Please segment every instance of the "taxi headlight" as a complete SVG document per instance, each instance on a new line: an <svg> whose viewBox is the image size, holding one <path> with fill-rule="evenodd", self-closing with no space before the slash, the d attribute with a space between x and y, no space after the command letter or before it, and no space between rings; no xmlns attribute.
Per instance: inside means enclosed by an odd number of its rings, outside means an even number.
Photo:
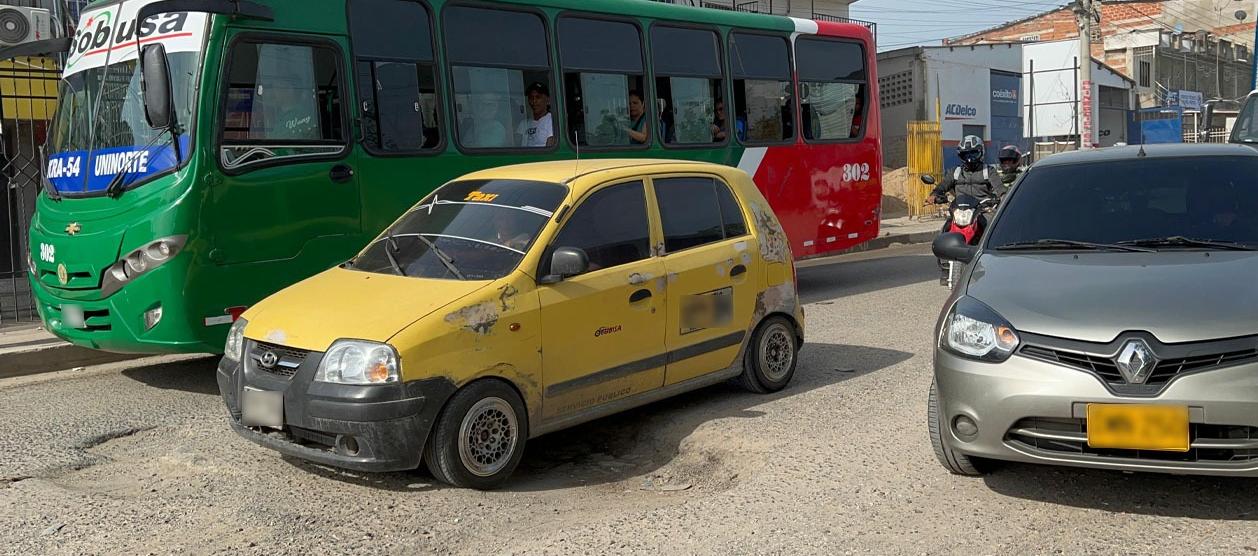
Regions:
<svg viewBox="0 0 1258 556"><path fill-rule="evenodd" d="M103 273L101 289L101 297L108 296L116 292L128 282L168 261L178 253L186 243L187 235L179 235L158 239L132 251L110 266Z"/></svg>
<svg viewBox="0 0 1258 556"><path fill-rule="evenodd" d="M969 296L958 299L944 321L940 336L940 347L946 351L965 358L991 362L1002 362L1008 359L1020 343L1020 338L1012 325L990 308Z"/></svg>
<svg viewBox="0 0 1258 556"><path fill-rule="evenodd" d="M336 340L323 358L315 377L315 381L343 384L374 384L393 383L399 381L399 358L393 347L387 344L358 340Z"/></svg>
<svg viewBox="0 0 1258 556"><path fill-rule="evenodd" d="M233 324L229 332L224 349L224 358L230 361L237 362L241 359L243 354L244 340L243 332L248 323L245 318L238 318Z"/></svg>

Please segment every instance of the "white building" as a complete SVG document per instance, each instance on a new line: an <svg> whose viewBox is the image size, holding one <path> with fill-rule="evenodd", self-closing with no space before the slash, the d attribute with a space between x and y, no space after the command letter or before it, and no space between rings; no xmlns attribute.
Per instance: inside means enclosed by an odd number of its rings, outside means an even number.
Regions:
<svg viewBox="0 0 1258 556"><path fill-rule="evenodd" d="M1027 101L1022 104L1026 137L1076 142L1084 125L1079 103L1079 40L1067 40L1023 45L1023 85ZM1096 59L1092 59L1092 90L1093 108L1091 144L1109 147L1119 142L1131 143L1128 137L1128 115L1134 103L1132 90L1134 82Z"/></svg>

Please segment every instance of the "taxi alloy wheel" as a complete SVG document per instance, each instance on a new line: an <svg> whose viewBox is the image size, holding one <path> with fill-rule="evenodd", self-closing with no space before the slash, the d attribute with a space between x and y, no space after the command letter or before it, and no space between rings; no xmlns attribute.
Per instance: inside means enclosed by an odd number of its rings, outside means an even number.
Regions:
<svg viewBox="0 0 1258 556"><path fill-rule="evenodd" d="M500 380L486 379L470 384L451 397L434 425L424 457L427 467L436 479L454 486L479 489L490 489L499 486L506 481L519 463L528 437L527 417L524 404L514 389Z"/></svg>
<svg viewBox="0 0 1258 556"><path fill-rule="evenodd" d="M767 393L779 391L787 385L793 376L797 363L799 347L799 341L792 323L784 317L775 316L767 319L757 328L748 345L741 382L746 389L758 393Z"/></svg>

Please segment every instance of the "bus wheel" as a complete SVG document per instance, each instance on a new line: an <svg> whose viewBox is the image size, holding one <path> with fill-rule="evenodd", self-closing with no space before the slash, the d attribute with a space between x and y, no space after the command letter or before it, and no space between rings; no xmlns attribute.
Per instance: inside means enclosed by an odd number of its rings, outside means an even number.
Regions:
<svg viewBox="0 0 1258 556"><path fill-rule="evenodd" d="M424 456L428 469L436 479L454 486L484 490L498 487L506 481L520 462L528 435L527 418L523 402L513 388L500 381L492 379L475 382L456 393L442 411L433 429Z"/></svg>
<svg viewBox="0 0 1258 556"><path fill-rule="evenodd" d="M780 391L789 383L795 371L800 347L793 325L785 317L775 316L763 321L753 335L747 348L744 363L744 370L740 381L744 388L755 393L768 393Z"/></svg>

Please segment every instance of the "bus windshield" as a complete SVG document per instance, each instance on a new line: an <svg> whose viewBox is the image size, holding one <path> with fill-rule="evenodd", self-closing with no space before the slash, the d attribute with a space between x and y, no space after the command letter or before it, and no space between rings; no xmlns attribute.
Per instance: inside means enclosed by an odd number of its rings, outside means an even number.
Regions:
<svg viewBox="0 0 1258 556"><path fill-rule="evenodd" d="M147 1L129 1L83 12L60 85L60 102L48 136L47 182L61 195L80 196L103 193L120 173L118 185L125 189L142 183L146 178L173 168L187 157L207 15L203 13L178 12L157 14L138 26L135 15ZM159 42L166 47L171 76L176 132L152 128L146 121L138 51L145 46ZM179 149L175 152L172 135L178 135Z"/></svg>
<svg viewBox="0 0 1258 556"><path fill-rule="evenodd" d="M457 181L443 186L404 215L352 261L350 268L368 272L394 274L413 277L471 280L488 280L503 277L516 267L567 193L565 186L547 182L495 179Z"/></svg>

